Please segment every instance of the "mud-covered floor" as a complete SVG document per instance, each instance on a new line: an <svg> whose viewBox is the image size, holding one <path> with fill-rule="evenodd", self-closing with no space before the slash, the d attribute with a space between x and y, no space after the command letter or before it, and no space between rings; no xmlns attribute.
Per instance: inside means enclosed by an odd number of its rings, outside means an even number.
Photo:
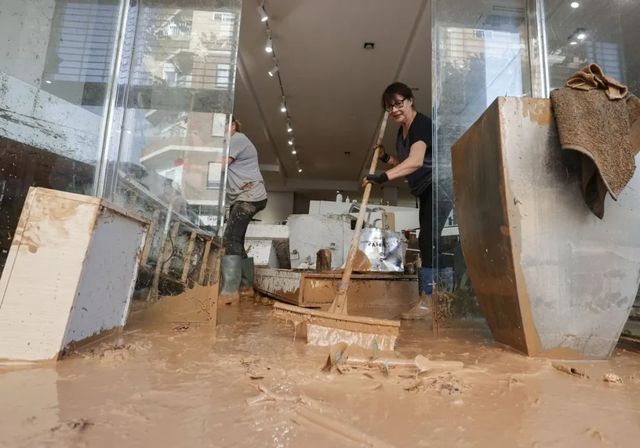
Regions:
<svg viewBox="0 0 640 448"><path fill-rule="evenodd" d="M328 373L321 371L327 357L327 349L306 346L302 340L293 341L291 327L273 318L268 305L251 300L221 311L217 332L191 326L152 326L134 321L121 337L52 365L0 366L0 446L85 446L294 447L357 446L436 447L583 447L636 446L640 438L640 354L619 348L608 362L562 362L555 367L546 359L530 359L495 345L480 321L442 330L436 340L425 322L404 323L396 352L410 359L419 353L433 360L456 360L464 362L463 370L430 372L419 377L409 368L350 367L345 365ZM604 374L614 373L622 384L603 381ZM572 367L589 378L558 370Z"/></svg>

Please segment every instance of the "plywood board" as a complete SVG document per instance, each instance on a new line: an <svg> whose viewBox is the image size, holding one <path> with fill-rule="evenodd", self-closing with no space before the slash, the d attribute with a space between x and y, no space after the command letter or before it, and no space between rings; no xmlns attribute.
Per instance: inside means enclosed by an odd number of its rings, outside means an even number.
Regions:
<svg viewBox="0 0 640 448"><path fill-rule="evenodd" d="M123 325L126 318L146 230L148 224L114 207L110 208L97 198L39 188L30 188L0 282L0 358L27 360L40 360L56 358L65 345Z"/></svg>

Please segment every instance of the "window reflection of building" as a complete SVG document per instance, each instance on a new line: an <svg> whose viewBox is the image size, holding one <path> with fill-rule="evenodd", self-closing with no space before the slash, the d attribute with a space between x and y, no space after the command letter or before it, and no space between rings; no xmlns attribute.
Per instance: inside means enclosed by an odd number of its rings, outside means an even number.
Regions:
<svg viewBox="0 0 640 448"><path fill-rule="evenodd" d="M623 49L627 47L625 37L636 36L637 25L633 19L631 27L623 17L637 17L637 2L617 2L613 5L608 2L590 2L576 9L569 8L564 4L556 0L544 0L546 14L545 19L548 54L549 75L551 89L561 87L571 75L589 63L599 64L606 74L625 83L633 83L633 74L625 69ZM630 40L635 43L636 38Z"/></svg>
<svg viewBox="0 0 640 448"><path fill-rule="evenodd" d="M52 22L52 28L44 71L42 88L61 98L84 107L95 112L102 108L109 80L112 57L116 40L113 37L113 32L117 27L119 8L119 2L115 0L102 2L76 0L55 2L55 10Z"/></svg>
<svg viewBox="0 0 640 448"><path fill-rule="evenodd" d="M224 105L233 81L235 36L238 16L230 12L162 8L142 5L132 62L132 73L129 88L131 98L136 98L135 102L129 102L124 119L125 131L138 138L128 138L125 147L121 149L121 165L139 165L142 169L136 180L151 193L157 192L159 187L151 185L163 179L170 179L172 188L187 201L189 211L198 215L199 224L209 226L217 212L221 175L223 168L221 163L230 107ZM129 171L125 175L131 176L137 173Z"/></svg>

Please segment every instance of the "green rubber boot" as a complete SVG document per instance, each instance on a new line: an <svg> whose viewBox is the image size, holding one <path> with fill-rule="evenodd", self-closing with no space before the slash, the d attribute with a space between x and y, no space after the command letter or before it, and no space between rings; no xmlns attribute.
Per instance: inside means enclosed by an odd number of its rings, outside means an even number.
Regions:
<svg viewBox="0 0 640 448"><path fill-rule="evenodd" d="M242 260L242 270L240 286L240 297L246 298L255 297L254 284L255 272L254 261L255 260L251 257Z"/></svg>
<svg viewBox="0 0 640 448"><path fill-rule="evenodd" d="M220 269L221 273L221 284L220 288L219 299L222 303L231 304L240 300L239 290L242 276L242 257L239 255L224 255L221 259Z"/></svg>

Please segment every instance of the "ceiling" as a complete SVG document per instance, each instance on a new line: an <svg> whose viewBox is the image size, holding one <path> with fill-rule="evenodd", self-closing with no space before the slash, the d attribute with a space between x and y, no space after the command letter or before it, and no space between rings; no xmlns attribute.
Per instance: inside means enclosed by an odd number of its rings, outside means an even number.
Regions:
<svg viewBox="0 0 640 448"><path fill-rule="evenodd" d="M257 147L265 181L270 191L294 191L317 197L333 197L337 189L356 193L362 175L370 162L371 150L383 112L379 104L382 91L389 83L399 80L414 88L417 109L429 115L431 107L431 36L430 0L403 0L401 9L393 0L266 0L265 5L279 72L272 78L267 73L275 63L264 49L267 36L265 23L260 22L258 8L261 0L243 0L234 114L243 123L244 131ZM279 80L283 87L294 133L298 164L287 143L286 114L280 112L281 94ZM390 122L386 134L386 146L391 149L397 126ZM374 50L363 49L364 42L375 42ZM401 195L409 193L401 181Z"/></svg>

